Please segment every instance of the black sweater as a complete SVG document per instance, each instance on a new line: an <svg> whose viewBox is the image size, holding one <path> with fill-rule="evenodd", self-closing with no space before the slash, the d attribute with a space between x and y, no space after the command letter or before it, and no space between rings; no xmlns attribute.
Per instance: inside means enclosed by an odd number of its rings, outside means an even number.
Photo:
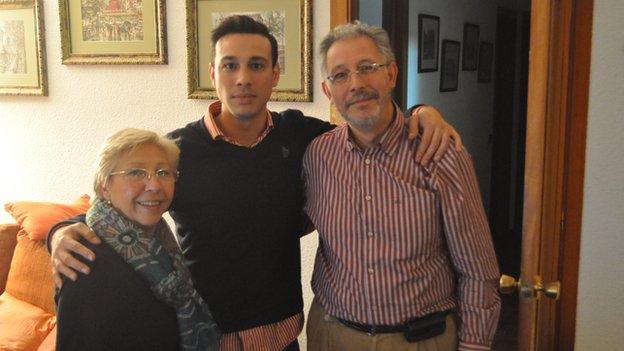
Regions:
<svg viewBox="0 0 624 351"><path fill-rule="evenodd" d="M96 254L97 258L93 263L86 263L92 268L89 275L80 275L76 283L66 278L61 290L57 294L57 335L56 350L61 351L81 351L85 350L104 351L179 350L179 342L177 320L175 310L155 297L147 282L118 254L108 244L93 245L83 240L82 243Z"/></svg>
<svg viewBox="0 0 624 351"><path fill-rule="evenodd" d="M226 333L277 322L302 311L302 297L300 275L300 253L299 238L302 233L304 192L301 177L302 156L311 139L332 128L329 123L305 116L299 111L288 110L281 113L273 113L274 129L254 148L239 147L221 140L212 140L201 119L173 132L168 136L178 140L181 149L180 172L170 213L176 223L181 246L197 290L207 302L221 330Z"/></svg>

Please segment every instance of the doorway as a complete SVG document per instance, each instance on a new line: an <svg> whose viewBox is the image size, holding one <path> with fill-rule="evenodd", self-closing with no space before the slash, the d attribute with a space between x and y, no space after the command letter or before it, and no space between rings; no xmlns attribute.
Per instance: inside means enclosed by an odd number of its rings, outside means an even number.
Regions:
<svg viewBox="0 0 624 351"><path fill-rule="evenodd" d="M580 215L582 211L582 183L585 155L584 151L589 81L589 63L591 55L591 36L593 1L562 0L556 1L533 2L530 11L530 63L527 98L525 158L523 213L521 276L517 281L505 279L505 285L522 294L519 307L518 350L573 350L580 233ZM359 0L330 0L332 27L358 18ZM403 9L398 14L407 14L406 0L395 1L383 0L383 6L397 4ZM561 296L559 302L541 297L558 297L551 288L559 284L556 280L561 280Z"/></svg>
<svg viewBox="0 0 624 351"><path fill-rule="evenodd" d="M424 102L435 106L460 133L468 150L472 155L501 271L508 275L519 276L521 255L525 149L528 70L528 52L530 25L530 0L516 2L514 8L497 6L500 1L488 0L470 4L460 1L408 1L358 0L356 17L367 23L384 27L388 32L396 54L399 67L405 74L399 74L394 100L405 107ZM444 93L440 87L441 68L419 72L418 48L420 15L437 19L439 28L439 41L454 40L465 46L464 28L467 23L478 31L478 43L494 43L494 57L491 77L483 77L479 66L463 67L463 52L458 63L458 81L456 90ZM516 295L503 295L501 313L493 350L513 351L517 349L518 299ZM439 56L443 55L441 45Z"/></svg>

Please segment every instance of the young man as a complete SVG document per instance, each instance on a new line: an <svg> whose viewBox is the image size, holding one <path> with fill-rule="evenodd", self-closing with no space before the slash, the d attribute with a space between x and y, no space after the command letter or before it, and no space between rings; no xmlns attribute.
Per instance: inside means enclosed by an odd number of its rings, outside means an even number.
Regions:
<svg viewBox="0 0 624 351"><path fill-rule="evenodd" d="M415 162L412 156L419 144L419 140L409 140L403 114L390 98L398 70L387 34L383 29L355 22L334 28L322 41L320 49L324 74L323 90L348 123L315 139L309 146L304 157L304 176L307 188L307 201L305 209L321 236L311 283L315 296L308 318L308 351L404 350L461 350L488 350L496 328L500 307L497 291L498 267L470 155L464 150L448 150L441 159L427 167Z"/></svg>
<svg viewBox="0 0 624 351"><path fill-rule="evenodd" d="M223 350L298 350L297 338L303 325L299 238L304 230L303 211L303 184L300 176L303 153L311 140L332 128L328 123L305 116L299 111L289 110L279 113L268 111L266 105L279 78L276 41L264 25L246 16L234 16L225 20L213 31L212 40L215 56L210 68L211 78L220 100L212 104L203 118L171 133L170 137L178 139L181 151L178 180L170 213L176 223L178 238L197 289L208 304L224 336L221 343ZM68 251L93 258L93 254L74 242L78 236L93 238L87 227L80 223L61 229L50 239L54 269L73 279L77 278L73 268L88 273L88 268L75 260ZM432 155L426 147L420 151Z"/></svg>

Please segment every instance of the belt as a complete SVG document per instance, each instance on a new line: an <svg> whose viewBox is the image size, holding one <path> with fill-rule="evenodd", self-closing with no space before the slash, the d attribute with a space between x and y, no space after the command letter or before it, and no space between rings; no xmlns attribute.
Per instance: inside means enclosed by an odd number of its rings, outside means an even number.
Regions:
<svg viewBox="0 0 624 351"><path fill-rule="evenodd" d="M369 335L392 333L404 333L410 331L408 325L419 324L426 324L431 321L438 320L442 317L444 317L452 311L444 311L432 313L418 318L411 319L403 325L373 325L363 324L335 317L340 323L348 327L365 333Z"/></svg>

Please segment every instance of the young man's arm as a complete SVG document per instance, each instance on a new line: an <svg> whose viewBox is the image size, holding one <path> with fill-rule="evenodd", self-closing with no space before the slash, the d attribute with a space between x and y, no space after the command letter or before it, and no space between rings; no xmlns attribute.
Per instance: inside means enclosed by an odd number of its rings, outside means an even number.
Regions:
<svg viewBox="0 0 624 351"><path fill-rule="evenodd" d="M417 105L407 110L409 134L408 137L411 140L421 133L421 140L416 153L416 161L426 166L432 159L438 161L445 153L451 144L452 139L454 142L455 150L461 150L463 145L459 133L449 124L444 119L438 110L432 106L426 105ZM313 138L330 130L335 126L327 122L314 118L309 118L307 127Z"/></svg>
<svg viewBox="0 0 624 351"><path fill-rule="evenodd" d="M89 274L90 270L89 266L74 257L75 253L92 262L95 258L95 254L78 241L81 237L94 244L98 244L102 242L93 231L84 223L85 215L80 215L69 220L57 223L49 231L46 242L51 255L52 267L55 285L60 288L62 284L61 274L74 281L78 278L77 271L82 272L84 274Z"/></svg>

